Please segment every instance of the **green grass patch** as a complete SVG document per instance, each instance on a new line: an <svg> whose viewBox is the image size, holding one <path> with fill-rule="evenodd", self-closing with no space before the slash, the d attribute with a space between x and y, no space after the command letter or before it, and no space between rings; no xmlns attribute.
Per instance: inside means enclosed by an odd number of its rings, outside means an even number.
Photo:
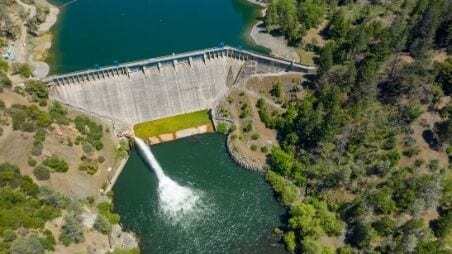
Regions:
<svg viewBox="0 0 452 254"><path fill-rule="evenodd" d="M204 110L195 112L184 114L157 120L140 123L134 126L134 132L136 136L143 139L162 134L169 133L173 133L180 130L198 126L211 123L209 115L208 110Z"/></svg>

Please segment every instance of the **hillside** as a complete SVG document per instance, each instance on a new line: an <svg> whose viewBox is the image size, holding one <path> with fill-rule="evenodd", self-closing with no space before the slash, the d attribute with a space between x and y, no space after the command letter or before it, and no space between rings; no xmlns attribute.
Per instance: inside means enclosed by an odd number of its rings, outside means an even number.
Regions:
<svg viewBox="0 0 452 254"><path fill-rule="evenodd" d="M452 246L451 177L452 139L452 105L450 100L452 67L451 48L452 30L452 3L441 0L359 1L273 0L268 3L263 24L270 34L283 35L288 43L309 53L319 67L318 74L300 84L298 90L303 90L302 97L293 96L281 106L285 109L281 113L259 111L260 119L268 127L276 131L279 145L273 146L267 158L269 163L266 177L290 214L282 239L290 253L450 253ZM310 43L306 37L322 37Z"/></svg>
<svg viewBox="0 0 452 254"><path fill-rule="evenodd" d="M101 121L71 110L60 104L49 99L47 86L37 78L47 75L48 66L40 61L45 60L52 36L48 31L55 22L58 9L42 0L0 0L0 52L3 56L0 61L0 200L0 253L44 253L48 251L54 251L58 253L72 253L83 250L93 253L104 253L114 249L133 248L138 246L132 234L122 232L118 215L112 213L112 205L107 192L110 182L121 163L127 157L128 143L117 139L113 133L111 123ZM136 248L129 253L137 253Z"/></svg>

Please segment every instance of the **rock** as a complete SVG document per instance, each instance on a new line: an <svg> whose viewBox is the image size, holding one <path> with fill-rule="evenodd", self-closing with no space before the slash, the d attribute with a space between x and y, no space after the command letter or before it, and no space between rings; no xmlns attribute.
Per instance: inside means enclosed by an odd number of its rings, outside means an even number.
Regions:
<svg viewBox="0 0 452 254"><path fill-rule="evenodd" d="M138 242L133 234L128 232L123 232L121 226L117 224L113 225L112 229L111 238L111 245L113 249L120 248L126 249L130 249L137 248L138 246Z"/></svg>

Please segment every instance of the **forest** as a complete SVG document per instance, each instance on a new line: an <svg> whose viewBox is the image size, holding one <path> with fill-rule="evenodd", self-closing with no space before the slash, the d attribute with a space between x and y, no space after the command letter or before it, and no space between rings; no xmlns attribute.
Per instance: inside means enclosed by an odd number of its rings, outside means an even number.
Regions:
<svg viewBox="0 0 452 254"><path fill-rule="evenodd" d="M452 2L444 0L376 0L370 1L336 0L271 0L265 18L266 29L273 33L283 34L291 45L298 45L308 30L322 25L321 34L325 41L323 46L303 45L317 54L318 73L302 83L306 93L303 99L292 100L285 105L286 112L274 115L264 110L259 111L262 122L278 131L279 146L272 149L268 157L269 167L266 178L290 213L284 232L283 240L289 252L297 253L450 253L452 246L452 175L449 161L452 157L452 103L450 99L452 83Z"/></svg>

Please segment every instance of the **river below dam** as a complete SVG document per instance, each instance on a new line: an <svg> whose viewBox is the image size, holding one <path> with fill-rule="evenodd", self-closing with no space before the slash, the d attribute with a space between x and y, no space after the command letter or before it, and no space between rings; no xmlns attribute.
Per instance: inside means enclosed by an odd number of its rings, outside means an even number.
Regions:
<svg viewBox="0 0 452 254"><path fill-rule="evenodd" d="M180 185L191 189L199 199L197 207L177 218L168 215L159 204L159 186L157 176L135 149L132 153L114 188L114 199L115 209L121 216L121 222L127 230L135 232L139 239L142 253L240 253L257 254L284 253L284 248L272 234L273 228L281 226L286 212L275 199L272 191L261 175L238 167L228 156L225 146L225 136L217 134L203 134L153 146L152 151L166 174Z"/></svg>

